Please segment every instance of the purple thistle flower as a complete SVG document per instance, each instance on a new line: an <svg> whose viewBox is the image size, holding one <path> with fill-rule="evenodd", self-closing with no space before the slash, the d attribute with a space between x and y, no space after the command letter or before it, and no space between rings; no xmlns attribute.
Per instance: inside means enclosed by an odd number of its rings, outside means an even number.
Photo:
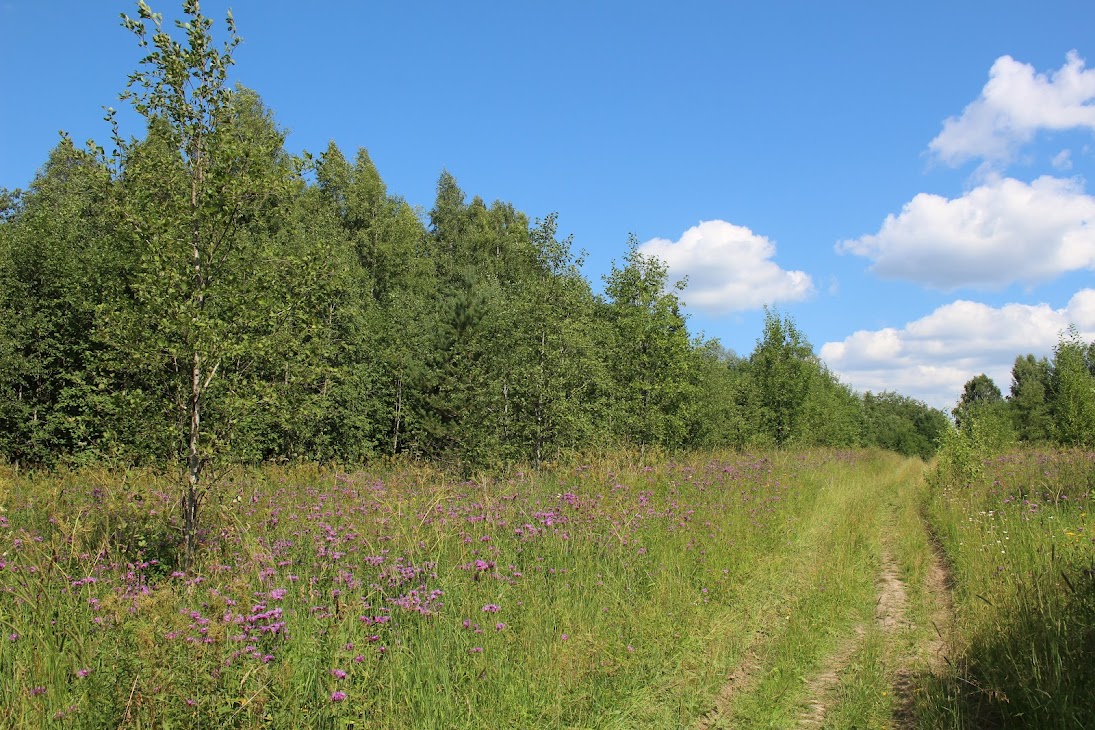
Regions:
<svg viewBox="0 0 1095 730"><path fill-rule="evenodd" d="M332 693L330 698L331 702L340 702L346 700L348 696L345 692L340 690Z"/></svg>
<svg viewBox="0 0 1095 730"><path fill-rule="evenodd" d="M501 610L499 606L495 604L486 604L482 609L483 612L493 613L497 613Z"/></svg>
<svg viewBox="0 0 1095 730"><path fill-rule="evenodd" d="M330 674L337 679L341 680L347 678L347 673L343 670L337 668L330 670Z"/></svg>

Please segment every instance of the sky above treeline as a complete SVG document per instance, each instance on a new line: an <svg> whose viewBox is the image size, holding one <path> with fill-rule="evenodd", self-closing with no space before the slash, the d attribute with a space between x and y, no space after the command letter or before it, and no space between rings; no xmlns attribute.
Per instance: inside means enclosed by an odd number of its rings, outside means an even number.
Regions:
<svg viewBox="0 0 1095 730"><path fill-rule="evenodd" d="M257 91L289 133L289 151L321 153L333 139L348 157L366 147L392 193L428 212L441 170L448 169L469 196L510 201L534 220L557 211L560 231L588 253L584 271L597 289L633 234L681 280L691 330L748 355L760 335L765 303L792 317L830 368L856 390L895 390L949 410L966 380L985 371L1007 392L1016 354L1050 355L1061 331L1074 324L1087 341L1095 338L1095 192L1087 189L1095 158L1095 2L748 3L736 2L290 2L283 0L208 0L200 5L219 28L230 5L243 38L232 79ZM101 107L114 105L142 54L118 14L136 14L136 2L0 0L0 62L5 70L0 116L0 187L26 188L65 129L76 141L110 139ZM152 1L153 10L177 19L182 4ZM122 114L123 130L140 137L134 116Z"/></svg>

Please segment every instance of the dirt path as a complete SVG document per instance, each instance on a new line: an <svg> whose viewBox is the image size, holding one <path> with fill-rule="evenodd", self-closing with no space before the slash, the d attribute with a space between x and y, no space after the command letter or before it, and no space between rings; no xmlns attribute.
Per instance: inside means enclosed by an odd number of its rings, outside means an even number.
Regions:
<svg viewBox="0 0 1095 730"><path fill-rule="evenodd" d="M798 716L797 728L822 728L835 705L838 689L858 653L881 634L885 647L885 663L892 678L893 726L899 730L916 729L915 698L917 689L927 677L942 671L946 665L946 639L952 622L951 581L941 546L922 515L922 527L931 545L927 565L922 569L923 584L911 590L900 577L901 569L890 550L884 548L875 582L876 600L873 620L854 625L822 662L818 671L805 682L804 689L806 700ZM695 730L711 730L728 727L730 708L738 701L756 691L763 679L765 633L761 629L753 637L749 646L715 698L712 709L695 722ZM892 531L887 539L897 539Z"/></svg>
<svg viewBox="0 0 1095 730"><path fill-rule="evenodd" d="M696 730L712 730L718 726L720 720L724 718L733 700L738 694L751 691L756 682L757 673L760 667L755 647L763 638L759 631L754 637L753 643L745 652L741 661L729 675L726 682L715 698L713 708L696 723Z"/></svg>
<svg viewBox="0 0 1095 730"><path fill-rule="evenodd" d="M806 683L806 692L810 698L806 711L800 718L799 728L820 728L823 724L828 708L828 699L839 683L841 674L854 655L867 631L862 625L856 625L853 635L845 639L837 649L828 658L821 672Z"/></svg>
<svg viewBox="0 0 1095 730"><path fill-rule="evenodd" d="M928 528L925 520L932 546L931 561L926 570L925 589L932 602L931 621L931 632L919 644L914 655L901 657L901 663L895 674L894 692L895 702L894 726L899 730L911 730L917 727L915 712L915 691L922 678L932 674L938 674L946 667L946 635L950 631L953 619L953 605L951 597L952 580L943 556L943 551L935 535Z"/></svg>
<svg viewBox="0 0 1095 730"><path fill-rule="evenodd" d="M933 545L932 560L927 569L925 589L933 604L931 637L919 642L915 649L896 658L898 665L894 672L895 726L900 730L916 728L914 700L915 689L925 675L939 671L945 663L945 634L950 625L951 613L949 577L937 547ZM865 634L864 626L857 626L853 636L848 637L828 659L822 671L807 683L806 690L810 699L799 723L799 728L819 728L823 726L833 692L838 685L842 673L849 663ZM899 645L902 633L918 629L907 616L908 596L906 585L898 576L898 566L888 553L883 556L881 573L877 582L878 594L874 618L892 646Z"/></svg>
<svg viewBox="0 0 1095 730"><path fill-rule="evenodd" d="M857 625L852 636L847 637L827 660L821 672L806 683L806 692L809 699L806 710L799 720L799 728L819 728L823 726L833 692L838 685L843 672L860 646L866 633L866 627ZM876 583L877 593L875 620L884 633L891 636L907 629L909 625L906 615L907 593L905 585L898 576L897 565L887 552L882 558L882 570Z"/></svg>

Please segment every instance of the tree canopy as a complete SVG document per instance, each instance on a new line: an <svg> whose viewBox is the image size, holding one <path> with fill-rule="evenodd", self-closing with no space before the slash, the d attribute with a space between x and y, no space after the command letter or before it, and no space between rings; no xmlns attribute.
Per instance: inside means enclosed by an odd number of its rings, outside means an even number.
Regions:
<svg viewBox="0 0 1095 730"><path fill-rule="evenodd" d="M770 310L753 353L740 355L689 333L684 306L663 262L644 254L633 236L598 291L581 273L582 255L559 231L556 215L534 222L508 202L466 194L450 171L441 171L434 206L425 215L391 192L365 148L346 155L334 142L314 156L287 152L284 131L256 91L227 83L239 37L231 15L220 29L187 0L180 21L169 23L140 1L135 18L122 18L145 54L121 96L145 121L138 135L126 136L114 125L114 153L62 138L29 188L0 194L0 456L19 465L178 463L186 476L184 500L191 535L201 497L224 464L289 458L356 463L383 456L428 458L464 471L514 468L589 450L622 447L668 450L781 445L874 446L929 456L946 416L922 403L892 393L857 395L826 368L792 318ZM1051 420L1069 414L1068 438L1080 438L1087 414L1078 366L1025 370L1011 400L1037 403L1039 383ZM1048 428L1032 404L1027 433Z"/></svg>

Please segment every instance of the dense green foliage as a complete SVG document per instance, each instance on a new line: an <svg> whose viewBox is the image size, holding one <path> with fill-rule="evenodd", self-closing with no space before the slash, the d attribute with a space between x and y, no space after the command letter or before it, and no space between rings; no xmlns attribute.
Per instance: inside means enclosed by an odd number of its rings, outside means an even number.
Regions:
<svg viewBox="0 0 1095 730"><path fill-rule="evenodd" d="M288 154L284 132L254 91L224 84L237 38L229 18L229 41L217 51L210 21L189 1L179 42L143 2L137 19L123 21L149 53L123 95L148 122L143 139L116 137L114 154L62 140L26 191L3 192L0 222L0 456L15 464L183 462L192 478L226 463L305 459L351 463L403 453L473 470L543 462L567 452L628 445L669 450L757 445L878 445L926 457L944 417L918 402L890 394L862 398L837 381L790 319L770 311L754 353L741 358L714 341L692 340L666 267L631 243L598 292L583 276L570 239L559 239L555 216L532 223L509 203L468 198L448 171L440 175L435 205L426 215L389 193L365 149L348 160L333 142L320 156Z"/></svg>
<svg viewBox="0 0 1095 730"><path fill-rule="evenodd" d="M1032 353L1017 357L1013 366L1010 392L1006 399L991 378L982 374L967 382L960 400L953 411L958 431L948 434L948 439L955 442L955 447L982 456L999 453L1022 443L1031 445L1048 444L1070 447L1095 447L1095 342L1085 343L1074 328L1061 334L1052 359L1035 357Z"/></svg>

